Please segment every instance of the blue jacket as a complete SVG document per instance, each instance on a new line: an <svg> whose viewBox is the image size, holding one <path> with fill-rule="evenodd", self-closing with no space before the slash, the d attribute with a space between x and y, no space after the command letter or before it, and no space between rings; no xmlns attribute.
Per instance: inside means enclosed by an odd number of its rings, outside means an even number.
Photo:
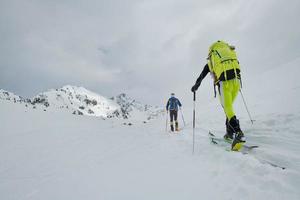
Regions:
<svg viewBox="0 0 300 200"><path fill-rule="evenodd" d="M174 97L173 97L169 98L169 99L166 106L166 110L178 110L178 106L181 107L182 105L178 99Z"/></svg>

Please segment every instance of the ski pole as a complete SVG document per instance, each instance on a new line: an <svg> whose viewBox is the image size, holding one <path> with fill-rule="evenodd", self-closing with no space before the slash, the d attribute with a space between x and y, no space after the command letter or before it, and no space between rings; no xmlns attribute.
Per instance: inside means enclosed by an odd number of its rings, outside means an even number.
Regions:
<svg viewBox="0 0 300 200"><path fill-rule="evenodd" d="M166 120L166 129L165 129L167 133L168 120L168 111L167 109Z"/></svg>
<svg viewBox="0 0 300 200"><path fill-rule="evenodd" d="M193 95L193 153L194 155L195 141L195 105L196 97L196 93L194 90Z"/></svg>
<svg viewBox="0 0 300 200"><path fill-rule="evenodd" d="M181 107L180 110L182 118L184 124L184 128L186 125L182 111Z"/></svg>
<svg viewBox="0 0 300 200"><path fill-rule="evenodd" d="M251 122L253 125L253 123L254 119L253 121L249 111L246 103L242 92L240 88L240 91L243 101L244 104L246 109Z"/></svg>

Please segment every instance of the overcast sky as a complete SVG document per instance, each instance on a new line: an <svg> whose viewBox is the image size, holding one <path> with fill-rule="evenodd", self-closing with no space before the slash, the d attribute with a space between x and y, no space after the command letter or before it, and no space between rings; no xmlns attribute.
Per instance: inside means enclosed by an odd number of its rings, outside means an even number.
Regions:
<svg viewBox="0 0 300 200"><path fill-rule="evenodd" d="M269 0L232 1L227 0L82 0L0 0L0 87L26 97L31 97L50 88L58 88L67 84L82 86L105 96L112 96L124 91L137 99L158 105L166 99L172 91L182 98L190 98L190 89L206 62L208 48L211 43L219 39L224 40L236 46L243 72L243 76L247 81L251 81L251 77L260 72L293 60L300 56L300 29L299 25L300 13L300 0L279 1ZM204 90L211 91L209 76Z"/></svg>

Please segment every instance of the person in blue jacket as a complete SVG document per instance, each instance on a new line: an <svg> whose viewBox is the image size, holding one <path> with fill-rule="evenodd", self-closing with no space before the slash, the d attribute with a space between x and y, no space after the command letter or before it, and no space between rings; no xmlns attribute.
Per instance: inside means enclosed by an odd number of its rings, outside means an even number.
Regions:
<svg viewBox="0 0 300 200"><path fill-rule="evenodd" d="M177 118L178 114L178 107L181 107L182 105L180 101L176 98L174 93L171 93L171 96L168 101L166 107L167 112L170 111L169 114L170 112L170 123L172 133L174 130L174 126L173 122L175 119L175 130L178 131L179 131Z"/></svg>

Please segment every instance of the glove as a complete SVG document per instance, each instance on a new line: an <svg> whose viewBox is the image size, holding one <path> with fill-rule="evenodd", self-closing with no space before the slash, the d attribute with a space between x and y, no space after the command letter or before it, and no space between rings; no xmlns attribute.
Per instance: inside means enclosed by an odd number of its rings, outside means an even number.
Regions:
<svg viewBox="0 0 300 200"><path fill-rule="evenodd" d="M194 85L191 89L192 92L194 92L198 89L199 85Z"/></svg>

